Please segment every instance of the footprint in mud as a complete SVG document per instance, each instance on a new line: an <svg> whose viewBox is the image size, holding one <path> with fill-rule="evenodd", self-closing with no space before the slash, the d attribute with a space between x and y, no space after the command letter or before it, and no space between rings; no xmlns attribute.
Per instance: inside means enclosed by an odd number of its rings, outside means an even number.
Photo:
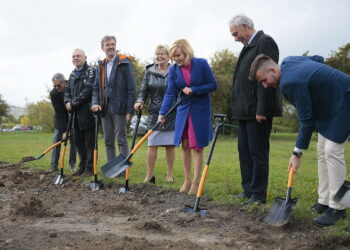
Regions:
<svg viewBox="0 0 350 250"><path fill-rule="evenodd" d="M16 216L37 217L43 217L49 215L46 213L46 209L44 206L43 201L36 197L37 196L32 196L26 197L22 195L17 195L15 199L11 202L11 205L10 216Z"/></svg>
<svg viewBox="0 0 350 250"><path fill-rule="evenodd" d="M162 225L155 221L145 221L147 222L143 222L137 225L136 226L137 229L151 231L160 233L164 234L165 233L169 233L167 229L165 229Z"/></svg>

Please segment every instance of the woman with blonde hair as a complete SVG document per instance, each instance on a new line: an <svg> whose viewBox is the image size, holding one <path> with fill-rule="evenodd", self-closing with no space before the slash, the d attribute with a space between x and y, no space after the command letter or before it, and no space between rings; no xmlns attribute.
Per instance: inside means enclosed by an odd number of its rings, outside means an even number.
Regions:
<svg viewBox="0 0 350 250"><path fill-rule="evenodd" d="M191 95L187 98L178 106L176 115L174 143L177 147L182 140L183 161L185 176L184 182L180 189L180 192L188 192L188 194L195 194L198 190L201 168L203 161L203 150L209 143L213 136L210 113L211 114L210 92L215 91L217 87L216 80L206 59L194 57L194 52L188 41L184 39L180 39L175 41L170 50L170 59L176 63L169 68L168 87L158 117L158 121L164 123L164 116L170 108L178 94L181 91L180 99L185 95ZM192 151L194 162L194 170L193 181L191 178Z"/></svg>
<svg viewBox="0 0 350 250"><path fill-rule="evenodd" d="M147 126L149 130L151 128L156 124L159 112L167 87L167 80L169 69L169 47L166 45L158 45L155 50L155 63L146 66L146 70L142 81L137 100L134 106L136 111L143 109L144 105L149 95L150 99L148 105L148 122ZM155 184L155 177L153 171L157 157L157 151L159 146L164 146L166 150L167 170L167 176L166 178L167 182L173 182L173 168L175 156L175 149L173 141L174 135L175 112L169 118L165 126L161 127L154 131L148 139L148 149L147 172L144 182L150 182Z"/></svg>

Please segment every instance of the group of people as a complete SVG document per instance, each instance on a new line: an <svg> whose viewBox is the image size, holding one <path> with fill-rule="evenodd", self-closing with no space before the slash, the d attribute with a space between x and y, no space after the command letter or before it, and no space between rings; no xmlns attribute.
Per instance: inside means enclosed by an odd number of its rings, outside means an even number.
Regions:
<svg viewBox="0 0 350 250"><path fill-rule="evenodd" d="M231 104L233 118L238 121L238 147L242 184L242 192L236 196L245 200L242 205L261 204L266 203L269 171L269 140L272 127L273 117L282 116L282 104L281 93L296 107L300 124L299 132L295 147L292 151L289 166L295 171L299 168L303 150L307 150L313 130L318 132L318 172L319 176L318 201L311 209L320 214L313 222L319 226L329 226L346 217L346 211L344 206L334 201L333 197L346 178L346 168L344 158L344 146L350 135L350 77L324 64L322 57L287 57L278 67L279 49L273 38L262 31L256 31L252 19L244 15L237 15L229 21L229 30L235 41L240 42L244 45L234 69ZM64 90L63 106L73 114L73 135L80 159L79 169L73 174L87 176L92 175L93 130L94 126L92 112L101 111L107 157L109 162L116 156L115 137L121 154L126 157L129 152L126 137L126 126L135 111L142 110L147 103L149 116L148 123L149 129L159 122L163 125L148 138L147 172L144 182L155 182L154 170L158 146L166 147L167 171L166 181L172 182L175 153L175 147L182 143L182 156L184 171L184 181L179 191L194 195L198 189L204 150L213 137L211 119L210 93L216 90L217 82L206 59L194 57L194 50L186 39L180 39L174 42L170 49L165 45L157 45L155 52L155 63L147 66L137 99L132 65L129 57L121 54L116 54L116 40L114 36L105 36L101 42L101 47L107 56L99 65L97 70L87 65L85 52L80 49L74 50L72 57L75 68L71 74ZM179 98L184 98L174 113L164 119L165 115ZM56 90L60 92L59 83L55 73L53 80ZM194 166L193 179L191 175L192 160Z"/></svg>

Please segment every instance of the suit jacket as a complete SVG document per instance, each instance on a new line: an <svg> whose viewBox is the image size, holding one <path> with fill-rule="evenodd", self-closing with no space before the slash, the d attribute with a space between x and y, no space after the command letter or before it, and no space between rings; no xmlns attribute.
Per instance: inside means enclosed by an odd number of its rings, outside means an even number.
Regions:
<svg viewBox="0 0 350 250"><path fill-rule="evenodd" d="M54 125L55 129L57 129L61 131L66 131L67 127L68 119L68 113L65 107L64 100L64 91L58 92L54 87L50 92L50 94L51 102L55 112L54 119Z"/></svg>
<svg viewBox="0 0 350 250"><path fill-rule="evenodd" d="M198 148L207 146L212 138L211 109L210 97L209 93L217 89L217 84L214 76L208 63L205 59L197 58L193 58L191 62L192 64L191 73L190 88L192 89L192 93L191 97L178 106L175 123L175 130L174 145L179 146L183 132L189 113L191 114L195 134ZM186 84L181 71L181 67L176 65L172 65L169 70L168 82L168 86L159 114L165 115L170 108L178 94L186 85Z"/></svg>
<svg viewBox="0 0 350 250"><path fill-rule="evenodd" d="M291 103L296 107L300 124L299 132L296 144L296 147L307 150L313 131L317 131L323 136L336 143L344 143L350 135L350 76L342 72L323 64L323 58L319 56L308 57L304 56L287 57L281 64L281 74L280 85L282 92Z"/></svg>
<svg viewBox="0 0 350 250"><path fill-rule="evenodd" d="M132 114L134 113L134 104L136 100L136 92L135 81L133 73L133 66L126 56L117 55L114 61L110 76L109 81L107 81L107 74L105 74L105 86L103 94L103 104L101 100L102 92L102 67L106 70L107 65L105 60L99 62L99 67L97 71L96 78L93 89L92 100L92 105L99 105L103 107L102 116L105 113L107 105L110 105L112 113L125 114L127 113Z"/></svg>
<svg viewBox="0 0 350 250"><path fill-rule="evenodd" d="M237 120L255 120L257 115L261 115L269 117L278 116L282 116L282 107L281 94L279 89L269 88L265 88L256 81L252 81L248 79L251 65L257 55L262 54L268 55L270 57L278 64L279 52L276 42L262 31L258 31L251 43L245 46L240 53L234 72L232 92L231 105L233 118Z"/></svg>

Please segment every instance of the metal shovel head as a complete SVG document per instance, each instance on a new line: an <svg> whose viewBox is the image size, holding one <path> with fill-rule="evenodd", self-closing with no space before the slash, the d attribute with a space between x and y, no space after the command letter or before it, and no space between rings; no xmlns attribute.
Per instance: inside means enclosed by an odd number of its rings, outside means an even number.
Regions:
<svg viewBox="0 0 350 250"><path fill-rule="evenodd" d="M119 189L119 193L126 193L128 190L124 187L123 187Z"/></svg>
<svg viewBox="0 0 350 250"><path fill-rule="evenodd" d="M184 209L183 207L183 212L185 213L192 214L196 213L200 215L200 217L204 217L207 211L206 209L202 209L198 208L197 211L194 211L194 207L188 206L190 205L185 205Z"/></svg>
<svg viewBox="0 0 350 250"><path fill-rule="evenodd" d="M59 184L63 184L64 180L64 177L66 176L59 174L57 175L56 175L54 179L53 184L58 185Z"/></svg>
<svg viewBox="0 0 350 250"><path fill-rule="evenodd" d="M95 191L100 190L98 189L103 189L104 185L103 182L99 181L90 181L90 186L89 184L90 190Z"/></svg>
<svg viewBox="0 0 350 250"><path fill-rule="evenodd" d="M333 199L337 202L347 207L348 208L350 208L350 182L349 182L345 180L341 187L340 188L337 192Z"/></svg>
<svg viewBox="0 0 350 250"><path fill-rule="evenodd" d="M104 174L107 178L113 178L117 176L122 172L128 167L131 165L131 162L125 160L127 159L121 155L120 155L116 157L109 162L102 166L101 169Z"/></svg>
<svg viewBox="0 0 350 250"><path fill-rule="evenodd" d="M265 222L273 226L281 226L285 225L288 221L288 220L293 208L296 204L298 199L297 198L288 200L281 198L277 197L279 198L276 198L275 202L272 206L268 215L265 219Z"/></svg>

